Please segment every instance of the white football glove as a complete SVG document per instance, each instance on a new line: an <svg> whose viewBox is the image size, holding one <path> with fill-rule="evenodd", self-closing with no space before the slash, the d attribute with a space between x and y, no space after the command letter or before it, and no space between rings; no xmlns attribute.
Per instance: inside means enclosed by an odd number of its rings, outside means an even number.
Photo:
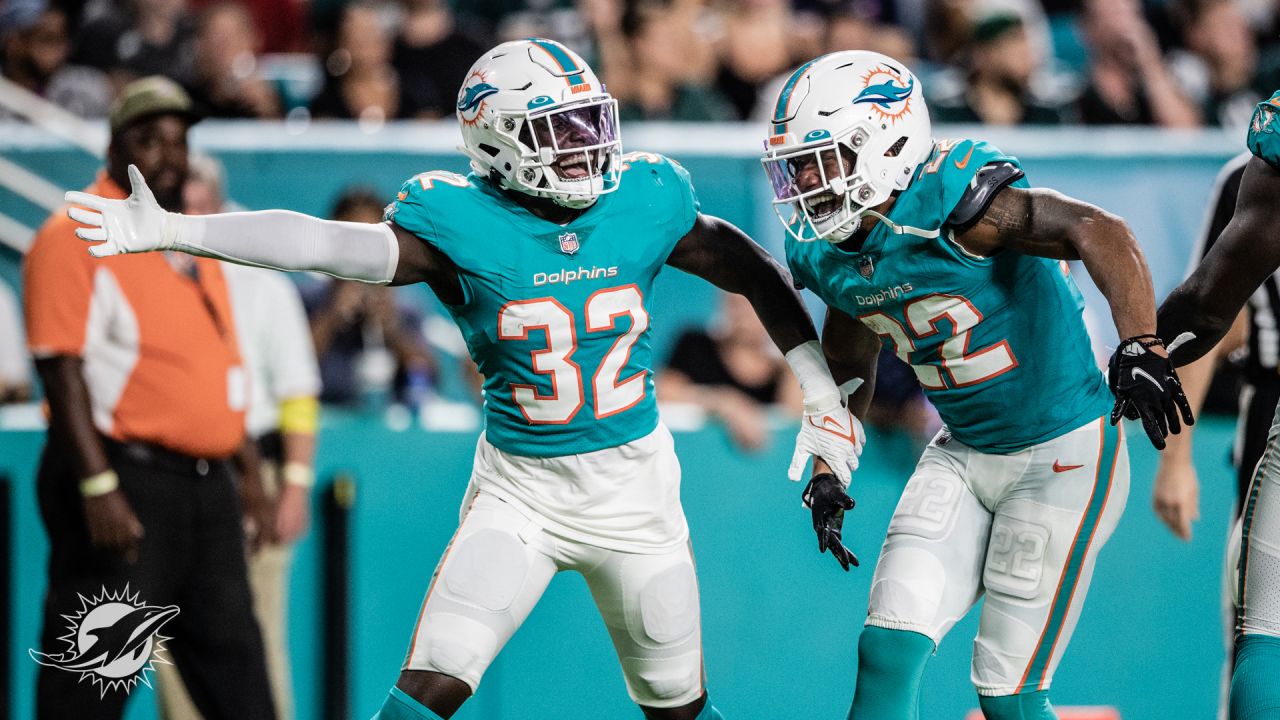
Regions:
<svg viewBox="0 0 1280 720"><path fill-rule="evenodd" d="M788 474L789 479L796 482L800 481L810 456L822 458L831 468L832 472L846 489L850 485L853 472L859 467L859 460L866 438L862 423L847 409L845 401L841 401L833 407L810 412L807 408L803 416Z"/></svg>
<svg viewBox="0 0 1280 720"><path fill-rule="evenodd" d="M169 249L173 247L176 232L169 220L170 214L160 207L137 167L131 164L128 169L132 192L126 200L113 200L82 192L67 192L64 197L67 202L86 207L69 207L67 213L70 218L89 227L77 228L76 235L85 241L102 243L89 247L89 253L98 258L116 255Z"/></svg>

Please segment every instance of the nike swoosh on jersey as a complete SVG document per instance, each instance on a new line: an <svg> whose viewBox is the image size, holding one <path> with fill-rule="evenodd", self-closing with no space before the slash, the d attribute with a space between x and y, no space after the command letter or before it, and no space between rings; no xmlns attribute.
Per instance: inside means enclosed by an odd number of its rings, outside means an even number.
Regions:
<svg viewBox="0 0 1280 720"><path fill-rule="evenodd" d="M1083 464L1061 465L1059 460L1055 460L1052 468L1055 473L1060 473L1082 468Z"/></svg>
<svg viewBox="0 0 1280 720"><path fill-rule="evenodd" d="M968 152L963 159L954 161L954 164L957 169L965 169L969 163L975 146L972 143Z"/></svg>
<svg viewBox="0 0 1280 720"><path fill-rule="evenodd" d="M1163 392L1163 388L1160 382L1158 381L1151 375L1140 368L1131 368L1131 378L1136 379L1142 377L1146 379L1156 386L1159 390Z"/></svg>

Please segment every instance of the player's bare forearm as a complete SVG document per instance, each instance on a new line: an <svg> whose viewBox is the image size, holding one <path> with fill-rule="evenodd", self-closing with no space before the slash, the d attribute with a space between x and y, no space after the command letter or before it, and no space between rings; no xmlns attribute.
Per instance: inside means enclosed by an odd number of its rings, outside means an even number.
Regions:
<svg viewBox="0 0 1280 720"><path fill-rule="evenodd" d="M1119 336L1126 338L1155 332L1155 305L1150 273L1141 249L1132 233L1122 219L1097 207L1048 189L1008 188L999 192L975 226L956 239L969 251L986 256L1003 249L1054 259L1081 260L1099 289L1108 300Z"/></svg>
<svg viewBox="0 0 1280 720"><path fill-rule="evenodd" d="M50 433L65 447L69 445L74 455L73 462L78 480L91 477L110 469L100 437L92 419L90 397L82 372L82 359L70 356L55 356L36 360L35 365L42 381L50 411Z"/></svg>
<svg viewBox="0 0 1280 720"><path fill-rule="evenodd" d="M849 397L848 408L858 418L865 417L874 393L878 357L881 346L880 338L861 322L836 308L829 308L824 323L822 335L823 351L836 383L842 385L852 379L861 378L864 383Z"/></svg>
<svg viewBox="0 0 1280 720"><path fill-rule="evenodd" d="M743 295L747 298L775 344L784 353L804 343L818 338L817 332L788 272L761 247L731 223L715 217L700 214L689 232L678 242L667 260L667 264L707 280L723 290Z"/></svg>
<svg viewBox="0 0 1280 720"><path fill-rule="evenodd" d="M1194 338L1182 343L1172 355L1174 365L1185 365L1208 353L1226 334L1246 301L1261 283L1280 266L1280 244L1274 240L1275 229L1280 221L1280 204L1274 199L1280 196L1280 172L1257 157L1250 159L1242 178L1235 212L1231 221L1200 265L1160 306L1158 327L1162 338L1171 342L1185 333L1194 333Z"/></svg>

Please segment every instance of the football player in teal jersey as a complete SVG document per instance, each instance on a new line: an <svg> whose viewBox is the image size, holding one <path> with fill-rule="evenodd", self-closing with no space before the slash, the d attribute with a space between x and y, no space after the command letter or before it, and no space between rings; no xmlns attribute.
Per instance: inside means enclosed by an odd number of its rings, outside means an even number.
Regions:
<svg viewBox="0 0 1280 720"><path fill-rule="evenodd" d="M1050 190L1030 190L1018 161L981 140L934 140L919 81L902 63L873 52L853 51L826 54L792 73L777 99L763 160L787 234L786 255L796 279L828 304L822 347L838 382L863 380L849 404L856 416L865 411L873 391L875 359L882 344L911 366L946 425L926 448L896 507L872 582L866 627L860 637L857 685L849 717L855 720L918 719L921 677L927 660L953 624L985 596L971 675L986 717L996 720L1053 718L1047 690L1079 616L1096 558L1123 512L1130 474L1119 417L1140 418L1152 443L1162 448L1166 431L1178 432L1185 398L1157 338L1151 280L1139 246L1121 219ZM1113 365L1112 388L1093 360L1082 316L1083 302L1065 261L1080 259L1109 302L1122 342ZM821 539L852 504L842 480L818 465L805 494Z"/></svg>
<svg viewBox="0 0 1280 720"><path fill-rule="evenodd" d="M701 214L689 177L681 166L657 154L621 152L614 100L580 57L554 41L531 39L501 44L476 61L460 92L456 110L473 173L425 172L407 181L379 224L327 222L283 210L186 217L161 211L135 168L130 170L134 194L125 201L69 193L71 217L93 227L79 230L97 256L167 249L285 270L314 270L369 283L426 283L448 307L485 379L485 421L458 530L436 569L418 617L401 675L379 713L381 720L449 718L477 687L483 673L561 569L584 575L615 646L630 696L652 720L718 719L704 688L697 584L679 492L680 471L670 434L658 419L651 372L650 303L655 276L668 264L747 297L799 378L806 408L790 475L797 481L810 454L824 459L848 483L864 438L827 369L813 324L784 269L730 223Z"/></svg>
<svg viewBox="0 0 1280 720"><path fill-rule="evenodd" d="M1280 91L1256 107L1247 136L1247 146L1253 155L1245 166L1233 217L1201 264L1161 305L1158 316L1158 336L1170 339L1171 358L1176 366L1189 364L1214 348L1226 333L1243 306L1260 284L1280 267L1280 245L1275 236L1280 223ZM1229 694L1230 720L1273 720L1280 717L1280 407L1277 408L1264 453L1254 472L1236 531L1241 535L1235 598L1237 606L1234 665Z"/></svg>

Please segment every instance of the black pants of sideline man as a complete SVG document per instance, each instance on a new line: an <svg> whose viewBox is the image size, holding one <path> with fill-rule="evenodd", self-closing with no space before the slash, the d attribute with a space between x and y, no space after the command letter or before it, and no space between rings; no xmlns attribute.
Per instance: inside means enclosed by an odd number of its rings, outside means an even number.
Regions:
<svg viewBox="0 0 1280 720"><path fill-rule="evenodd" d="M192 698L206 720L274 720L260 631L253 615L245 559L245 543L238 497L230 467L225 462L199 460L154 449L108 443L108 457L120 480L120 486L144 528L135 563L128 563L120 554L94 550L89 541L82 505L67 449L47 444L37 479L41 513L51 544L40 651L53 654L68 652L68 619L82 610L81 597L91 601L103 593L135 592L148 606L178 605L179 612L158 631L168 639L164 653L175 663ZM119 688L106 691L79 672L42 665L37 682L37 719L42 720L118 720L130 695Z"/></svg>

